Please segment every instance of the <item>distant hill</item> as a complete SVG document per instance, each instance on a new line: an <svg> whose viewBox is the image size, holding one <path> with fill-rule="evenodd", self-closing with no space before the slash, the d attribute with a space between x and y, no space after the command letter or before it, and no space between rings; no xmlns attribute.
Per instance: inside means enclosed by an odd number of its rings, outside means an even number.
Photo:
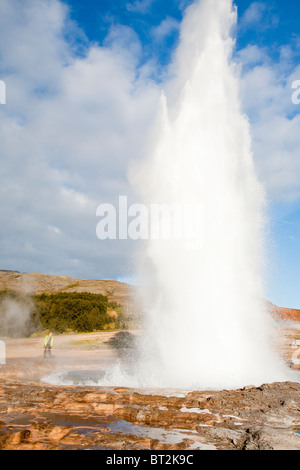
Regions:
<svg viewBox="0 0 300 470"><path fill-rule="evenodd" d="M278 307L269 302L268 303L269 309L275 318L280 318L278 319L284 320L295 321L300 322L300 310Z"/></svg>
<svg viewBox="0 0 300 470"><path fill-rule="evenodd" d="M37 273L21 273L17 271L4 270L0 270L0 290L10 290L27 293L32 293L36 294L41 293L74 292L88 292L107 296L109 303L114 301L123 306L124 312L136 313L138 309L135 299L139 294L139 288L131 286L127 284L113 280L84 280L61 275L49 275ZM274 317L284 320L296 321L300 321L300 310L278 307L267 301L267 307Z"/></svg>
<svg viewBox="0 0 300 470"><path fill-rule="evenodd" d="M17 271L0 270L0 290L12 290L21 293L31 293L35 294L44 293L73 292L86 292L100 294L107 296L109 302L116 302L123 307L124 312L128 311L137 310L133 299L136 292L136 288L127 284L113 280L84 280L61 275L49 275L37 273L21 273Z"/></svg>

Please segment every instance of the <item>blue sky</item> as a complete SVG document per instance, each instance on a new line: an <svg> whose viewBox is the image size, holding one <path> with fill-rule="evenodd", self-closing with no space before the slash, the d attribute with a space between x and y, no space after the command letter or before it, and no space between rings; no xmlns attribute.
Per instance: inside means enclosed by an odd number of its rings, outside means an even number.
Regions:
<svg viewBox="0 0 300 470"><path fill-rule="evenodd" d="M179 39L180 26L185 8L192 2L188 0L100 0L0 0L0 78L7 84L7 105L0 105L1 177L1 190L2 209L0 215L2 230L0 242L1 268L28 272L35 271L52 274L63 274L83 278L110 278L130 280L133 268L130 258L134 249L130 242L108 243L100 247L95 235L95 207L104 200L113 202L118 194L130 193L126 173L130 157L140 156L145 136L156 110L155 104ZM267 298L277 305L300 309L300 106L292 103L292 82L300 78L300 3L289 0L259 1L237 0L238 22L235 57L242 67L241 95L243 107L249 118L252 130L254 158L259 177L265 185L269 204L269 240L268 244L269 266L266 289Z"/></svg>
<svg viewBox="0 0 300 470"><path fill-rule="evenodd" d="M64 0L70 7L71 16L84 31L89 40L103 42L112 24L121 24L130 26L136 31L145 46L150 46L148 53L157 54L158 50L153 47L150 33L152 27L158 27L168 16L180 22L186 6L194 2L191 0L171 0L164 2L159 0L145 1L127 1L117 0L113 2L106 0L97 1L93 0ZM238 7L238 14L240 19L251 6L256 5L259 18L252 17L251 27L240 30L238 37L238 47L243 47L251 42L272 48L275 55L281 44L290 43L293 36L299 36L299 22L300 4L291 0L275 0L268 2L252 2L248 0L237 0L233 3ZM173 34L167 48L162 55L170 53L178 35Z"/></svg>

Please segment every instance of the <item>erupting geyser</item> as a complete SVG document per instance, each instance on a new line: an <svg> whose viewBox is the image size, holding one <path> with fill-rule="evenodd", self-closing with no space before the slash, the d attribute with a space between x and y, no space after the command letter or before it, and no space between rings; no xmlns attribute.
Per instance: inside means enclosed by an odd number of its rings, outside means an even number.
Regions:
<svg viewBox="0 0 300 470"><path fill-rule="evenodd" d="M123 357L119 365L99 375L99 385L139 387L147 388L210 389L234 388L277 381L298 380L280 357L273 342L273 325L264 301L262 275L264 267L264 191L256 177L252 157L250 131L248 120L241 110L239 95L239 70L232 58L234 43L231 33L236 24L237 14L231 0L198 0L187 9L181 28L180 42L170 71L171 77L161 98L157 121L152 137L148 159L134 167L132 178L143 199L143 208L162 207L171 209L181 207L190 208L189 217L174 218L173 236L165 236L157 218L150 217L150 227L140 268L145 277L147 288L143 299L145 319L136 357L130 352L129 364Z"/></svg>
<svg viewBox="0 0 300 470"><path fill-rule="evenodd" d="M240 107L238 67L232 61L234 42L230 34L236 23L236 11L231 0L201 0L188 7L182 24L180 42L172 68L172 77L162 97L157 129L149 158L135 173L145 204L196 204L201 209L199 240L190 246L185 240L148 240L143 265L151 287L145 300L146 309L145 332L139 352L140 362L137 369L135 382L145 386L158 386L214 388L233 387L287 379L289 373L270 345L270 320L264 306L261 274L263 265L264 192L255 175L251 150L251 141L248 121Z"/></svg>

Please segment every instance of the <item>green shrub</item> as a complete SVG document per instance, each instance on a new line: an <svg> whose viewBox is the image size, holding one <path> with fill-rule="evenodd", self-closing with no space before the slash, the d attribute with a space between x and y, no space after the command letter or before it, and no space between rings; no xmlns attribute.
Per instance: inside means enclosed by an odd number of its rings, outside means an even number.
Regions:
<svg viewBox="0 0 300 470"><path fill-rule="evenodd" d="M112 319L107 313L108 306L111 308L106 296L99 294L94 294L85 292L81 293L72 293L64 292L49 294L26 295L8 291L0 291L0 336L16 337L21 336L29 336L34 333L46 330L51 330L58 333L62 333L67 331L88 332L107 329L112 327Z"/></svg>
<svg viewBox="0 0 300 470"><path fill-rule="evenodd" d="M63 292L54 294L40 294L35 296L35 302L43 328L53 330L57 332L63 332L67 330L71 330L81 332L86 332L103 329L106 323L110 323L110 318L107 314L107 308L108 304L107 297L100 294L82 293L67 293Z"/></svg>

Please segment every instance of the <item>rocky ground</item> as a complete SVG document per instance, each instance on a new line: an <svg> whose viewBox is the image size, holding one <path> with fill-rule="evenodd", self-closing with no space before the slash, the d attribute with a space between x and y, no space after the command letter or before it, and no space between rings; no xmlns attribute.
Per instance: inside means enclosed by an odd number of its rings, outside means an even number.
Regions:
<svg viewBox="0 0 300 470"><path fill-rule="evenodd" d="M254 450L285 449L300 450L300 383L292 382L265 384L259 387L249 386L239 390L208 391L147 390L114 387L51 385L44 380L45 376L61 371L74 371L106 369L115 362L122 349L113 348L115 333L100 333L87 335L65 335L55 338L54 358L44 360L42 356L42 338L7 341L7 363L0 366L0 449L7 450L21 449L48 450L77 449L144 450L190 450L203 449ZM295 339L300 331L290 326L285 331L282 352L286 359L295 370L300 367L291 360L295 355Z"/></svg>
<svg viewBox="0 0 300 470"><path fill-rule="evenodd" d="M300 449L300 437L296 432L300 427L299 417L300 405L299 400L300 384L286 383L267 385L234 391L210 392L204 391L190 392L183 396L169 395L165 396L163 391L149 394L141 391L121 388L112 388L61 386L26 383L7 379L1 387L0 406L1 418L0 449L114 449L118 450L125 449L232 449L241 450Z"/></svg>

